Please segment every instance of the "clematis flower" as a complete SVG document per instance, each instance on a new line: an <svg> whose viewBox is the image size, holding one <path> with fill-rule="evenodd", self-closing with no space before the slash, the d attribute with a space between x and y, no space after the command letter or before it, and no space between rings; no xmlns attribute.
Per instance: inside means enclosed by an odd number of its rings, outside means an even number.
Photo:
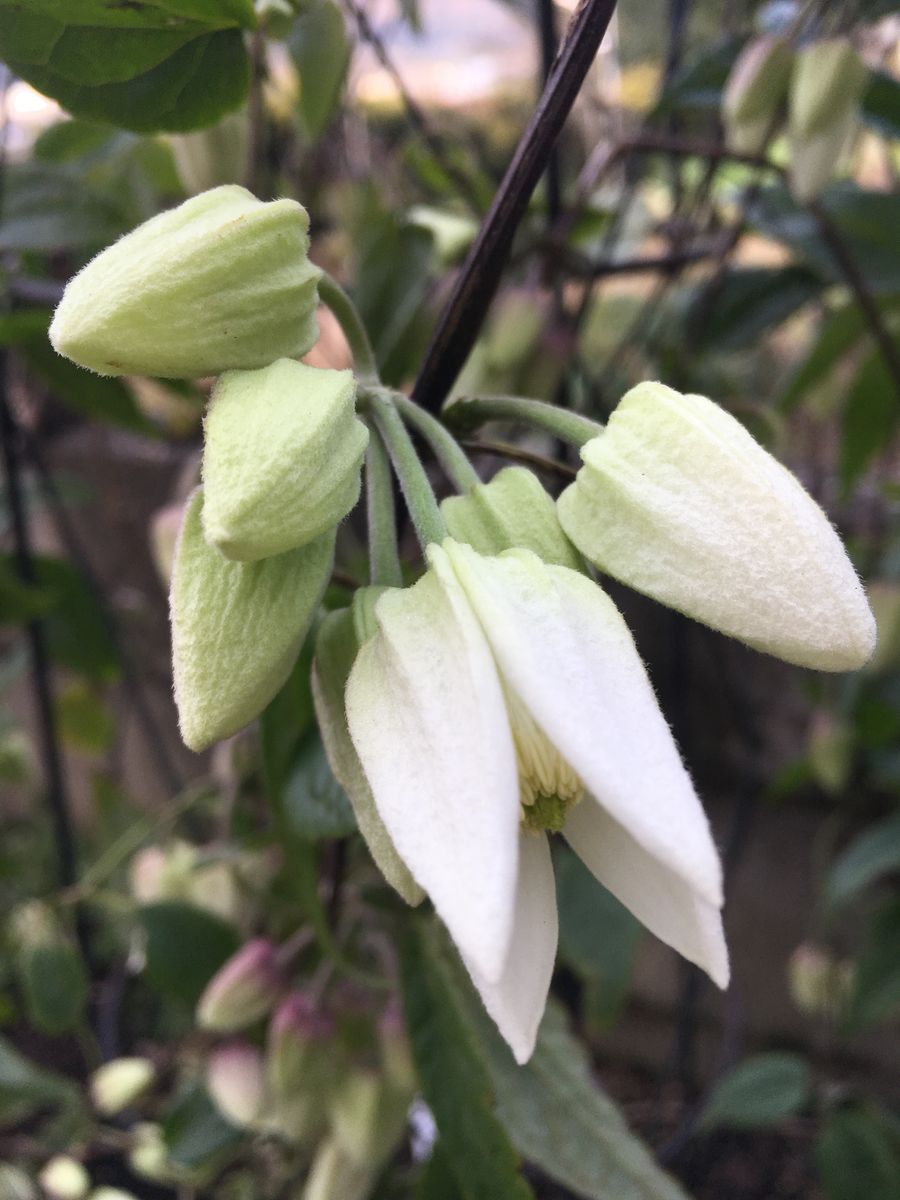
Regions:
<svg viewBox="0 0 900 1200"><path fill-rule="evenodd" d="M630 390L615 409L605 430L582 446L583 467L556 504L561 526L578 549L602 570L639 591L747 644L798 665L829 671L853 670L865 664L875 646L875 623L864 592L838 536L826 516L793 475L755 441L737 420L705 397L681 394L659 383L643 383Z"/></svg>
<svg viewBox="0 0 900 1200"><path fill-rule="evenodd" d="M709 827L624 621L608 597L591 580L568 568L543 562L529 550L512 550L491 558L449 538L427 549L429 570L412 588L386 591L375 605L376 633L362 646L349 676L346 698L349 730L382 820L400 857L430 898L454 940L489 1012L520 1063L530 1058L549 987L557 944L555 888L547 833L561 833L597 878L656 935L706 971L721 988L728 983L728 961L721 921L721 869Z"/></svg>

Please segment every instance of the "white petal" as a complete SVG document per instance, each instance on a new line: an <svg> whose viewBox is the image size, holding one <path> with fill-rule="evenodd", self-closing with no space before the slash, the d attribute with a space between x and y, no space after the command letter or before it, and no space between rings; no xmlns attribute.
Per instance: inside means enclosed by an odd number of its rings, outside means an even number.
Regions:
<svg viewBox="0 0 900 1200"><path fill-rule="evenodd" d="M461 590L450 574L445 583L432 569L412 588L385 593L375 608L379 630L361 649L347 683L347 717L351 736L373 792L378 811L404 863L430 897L463 955L490 981L500 977L511 935L518 864L519 797L515 756L500 683L488 646Z"/></svg>
<svg viewBox="0 0 900 1200"><path fill-rule="evenodd" d="M587 796L569 814L564 833L575 851L593 874L657 937L704 970L720 988L726 988L729 977L728 956L719 908L697 893L684 879L651 855L591 797Z"/></svg>
<svg viewBox="0 0 900 1200"><path fill-rule="evenodd" d="M707 820L660 709L626 624L610 599L589 579L565 568L543 564L529 551L512 551L493 559L480 556L466 546L446 541L445 546L488 639L503 678L595 798L648 853L677 874L712 905L721 905L721 869Z"/></svg>
<svg viewBox="0 0 900 1200"><path fill-rule="evenodd" d="M515 923L503 972L496 984L485 980L468 960L464 960L488 1013L511 1048L518 1064L526 1063L533 1052L539 1024L545 1009L557 948L558 927L554 876L548 840L545 836L524 832L520 833L519 874L515 904Z"/></svg>

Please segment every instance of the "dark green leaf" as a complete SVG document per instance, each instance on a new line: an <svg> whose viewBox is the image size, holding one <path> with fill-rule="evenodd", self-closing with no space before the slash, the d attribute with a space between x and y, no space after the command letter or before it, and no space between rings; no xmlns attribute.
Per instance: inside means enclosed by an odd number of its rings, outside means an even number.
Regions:
<svg viewBox="0 0 900 1200"><path fill-rule="evenodd" d="M348 799L332 773L321 739L317 731L311 731L301 748L293 766L285 789L284 806L286 822L296 836L310 840L344 837L356 829L354 814Z"/></svg>
<svg viewBox="0 0 900 1200"><path fill-rule="evenodd" d="M892 75L877 70L870 73L870 83L862 100L862 114L864 121L886 137L894 139L900 138L900 81Z"/></svg>
<svg viewBox="0 0 900 1200"><path fill-rule="evenodd" d="M175 1102L174 1106L163 1120L163 1133L171 1161L183 1167L192 1168L205 1164L241 1137L241 1132L224 1120L204 1089L196 1084Z"/></svg>
<svg viewBox="0 0 900 1200"><path fill-rule="evenodd" d="M435 1116L445 1153L461 1190L467 1195L493 1200L526 1200L534 1194L519 1174L515 1154L493 1110L490 1080L470 1031L456 1001L448 965L422 922L413 921L401 948L401 976L408 1031L422 1091Z"/></svg>
<svg viewBox="0 0 900 1200"><path fill-rule="evenodd" d="M688 318L688 334L693 346L709 350L727 351L756 346L761 335L793 315L818 295L824 285L818 276L803 266L772 268L741 268L730 271L716 292L715 303L708 308L704 303L702 322Z"/></svg>
<svg viewBox="0 0 900 1200"><path fill-rule="evenodd" d="M840 856L832 868L827 882L826 893L828 902L833 908L843 904L889 872L900 870L900 813L896 813L868 829L855 839Z"/></svg>
<svg viewBox="0 0 900 1200"><path fill-rule="evenodd" d="M125 230L124 216L115 199L88 186L80 173L67 165L43 162L25 162L7 167L3 216L0 222L0 249L18 251L48 251L73 250L90 254L119 237Z"/></svg>
<svg viewBox="0 0 900 1200"><path fill-rule="evenodd" d="M887 902L877 911L871 922L856 969L847 1016L847 1024L851 1032L889 1019L900 1010L900 896Z"/></svg>
<svg viewBox="0 0 900 1200"><path fill-rule="evenodd" d="M0 1119L18 1119L39 1108L46 1106L66 1106L81 1103L81 1095L78 1089L67 1079L33 1063L22 1055L8 1042L0 1037Z"/></svg>
<svg viewBox="0 0 900 1200"><path fill-rule="evenodd" d="M715 1086L698 1123L698 1129L706 1131L720 1127L752 1128L774 1124L802 1109L808 1101L811 1093L812 1077L809 1063L799 1055L773 1052L759 1054L743 1061Z"/></svg>
<svg viewBox="0 0 900 1200"><path fill-rule="evenodd" d="M86 684L76 681L60 692L57 698L57 711L59 731L63 740L68 746L91 754L100 754L110 749L115 740L116 728L113 713L101 694Z"/></svg>
<svg viewBox="0 0 900 1200"><path fill-rule="evenodd" d="M82 961L75 947L67 942L61 940L30 947L23 947L17 959L16 967L29 1020L38 1029L48 1034L58 1035L76 1028L84 1016L88 995L88 981Z"/></svg>
<svg viewBox="0 0 900 1200"><path fill-rule="evenodd" d="M834 1111L828 1116L818 1140L815 1152L816 1160L828 1200L895 1200L900 1193L900 1156L887 1128L877 1112L860 1106Z"/></svg>
<svg viewBox="0 0 900 1200"><path fill-rule="evenodd" d="M849 490L859 478L875 455L885 449L900 427L900 404L894 384L880 351L876 348L863 363L852 386L844 407L840 467L840 478L845 491Z"/></svg>
<svg viewBox="0 0 900 1200"><path fill-rule="evenodd" d="M300 76L300 112L307 132L314 142L324 132L339 102L349 57L344 18L339 6L332 0L313 0L303 10L295 23L288 44Z"/></svg>
<svg viewBox="0 0 900 1200"><path fill-rule="evenodd" d="M430 1157L423 1170L415 1191L415 1200L466 1200L465 1194L461 1192L446 1156L439 1141L435 1146Z"/></svg>
<svg viewBox="0 0 900 1200"><path fill-rule="evenodd" d="M53 18L62 24L106 28L127 28L154 29L167 28L173 25L173 17L186 21L200 22L214 28L223 28L237 24L252 28L255 22L252 0L132 0L0 0L0 11L24 12L44 18Z"/></svg>
<svg viewBox="0 0 900 1200"><path fill-rule="evenodd" d="M22 583L11 561L0 561L0 626L23 624L46 614L53 605L53 596L40 588Z"/></svg>
<svg viewBox="0 0 900 1200"><path fill-rule="evenodd" d="M146 936L147 975L156 987L193 1007L211 977L238 948L238 937L235 928L209 912L185 903L164 900L141 909L140 917Z"/></svg>
<svg viewBox="0 0 900 1200"><path fill-rule="evenodd" d="M718 110L721 104L721 93L742 44L742 39L730 37L702 49L699 54L674 76L661 97L653 115L657 117L676 110Z"/></svg>
<svg viewBox="0 0 900 1200"><path fill-rule="evenodd" d="M574 854L566 850L557 855L555 860L560 930L559 950L561 959L592 983L596 1000L591 1013L605 1025L612 1023L619 1015L628 993L637 946L641 935L641 926L628 910L600 884Z"/></svg>
<svg viewBox="0 0 900 1200"><path fill-rule="evenodd" d="M858 342L865 329L863 316L856 305L848 304L826 314L811 345L789 379L779 399L779 405L785 409L790 409L806 395L814 386L827 377L844 355Z"/></svg>

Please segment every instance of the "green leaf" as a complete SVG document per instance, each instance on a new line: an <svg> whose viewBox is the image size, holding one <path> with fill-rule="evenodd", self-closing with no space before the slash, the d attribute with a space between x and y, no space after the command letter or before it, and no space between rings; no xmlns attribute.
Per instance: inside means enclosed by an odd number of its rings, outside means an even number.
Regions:
<svg viewBox="0 0 900 1200"><path fill-rule="evenodd" d="M127 229L124 216L114 197L89 187L80 173L68 165L43 162L27 162L9 165L6 175L5 201L0 229L0 250L45 252L67 250L91 253L119 237ZM5 323L26 318L30 315L18 313L3 319Z"/></svg>
<svg viewBox="0 0 900 1200"><path fill-rule="evenodd" d="M848 492L861 476L874 456L886 449L900 426L900 407L893 382L880 351L876 348L863 363L850 390L843 412L840 477L844 492Z"/></svg>
<svg viewBox="0 0 900 1200"><path fill-rule="evenodd" d="M422 1172L415 1191L415 1200L466 1200L464 1193L460 1191L447 1157L443 1151L440 1141L434 1147L431 1155Z"/></svg>
<svg viewBox="0 0 900 1200"><path fill-rule="evenodd" d="M826 885L826 898L829 905L834 908L846 903L886 874L900 869L900 811L871 827L858 836L843 852L832 867Z"/></svg>
<svg viewBox="0 0 900 1200"><path fill-rule="evenodd" d="M146 967L148 978L160 990L194 1007L210 978L238 948L238 936L234 927L207 911L186 903L163 901L141 908L140 917L146 936Z"/></svg>
<svg viewBox="0 0 900 1200"><path fill-rule="evenodd" d="M285 788L284 803L285 818L290 829L296 836L313 841L325 838L340 838L356 830L356 821L348 799L332 773L321 739L317 731L311 731L300 749Z"/></svg>
<svg viewBox="0 0 900 1200"><path fill-rule="evenodd" d="M743 1061L716 1085L699 1120L697 1128L704 1131L722 1127L752 1128L774 1124L802 1109L809 1100L812 1083L810 1066L804 1058L795 1054L771 1052L756 1055Z"/></svg>
<svg viewBox="0 0 900 1200"><path fill-rule="evenodd" d="M297 661L286 683L260 716L264 786L268 802L276 813L282 813L285 801L284 794L293 761L313 725L314 713L310 682L311 667L315 643L315 630L312 630L304 643Z"/></svg>
<svg viewBox="0 0 900 1200"><path fill-rule="evenodd" d="M471 990L467 988L469 1017L478 1032L478 1036L497 1095L497 1113L518 1151L561 1184L588 1200L686 1200L681 1187L660 1169L645 1146L628 1128L616 1105L594 1083L584 1050L568 1031L564 1015L554 1003L549 1004L540 1028L535 1053L526 1065L518 1066Z"/></svg>
<svg viewBox="0 0 900 1200"><path fill-rule="evenodd" d="M333 115L339 102L350 57L343 14L334 0L312 0L301 12L294 25L288 44L300 76L300 113L308 135L314 142L321 136Z"/></svg>
<svg viewBox="0 0 900 1200"><path fill-rule="evenodd" d="M68 1106L82 1103L80 1092L73 1083L62 1076L37 1065L19 1053L17 1049L4 1039L0 1038L0 1116L3 1120L18 1119L44 1106Z"/></svg>
<svg viewBox="0 0 900 1200"><path fill-rule="evenodd" d="M729 351L755 346L763 333L780 324L818 296L823 285L819 276L802 265L775 268L741 268L730 271L716 293L715 303L707 313L705 305L701 324L688 313L688 334L694 346L710 350Z"/></svg>
<svg viewBox="0 0 900 1200"><path fill-rule="evenodd" d="M883 905L876 913L870 925L856 969L847 1015L847 1026L850 1031L856 1031L892 1018L900 1009L900 897L896 897Z"/></svg>
<svg viewBox="0 0 900 1200"><path fill-rule="evenodd" d="M862 101L862 117L867 124L886 137L900 140L900 81L894 76L884 72L872 71L870 75L870 82Z"/></svg>
<svg viewBox="0 0 900 1200"><path fill-rule="evenodd" d="M0 626L24 624L44 615L53 607L53 595L40 588L22 583L11 561L0 561Z"/></svg>
<svg viewBox="0 0 900 1200"><path fill-rule="evenodd" d="M657 117L673 111L688 110L719 110L721 103L721 94L736 57L742 45L743 39L728 36L710 46L706 46L683 68L677 72L662 95L652 116Z"/></svg>
<svg viewBox="0 0 900 1200"><path fill-rule="evenodd" d="M10 55L7 60L9 66L40 91L56 100L73 115L91 120L103 121L137 132L171 131L182 132L210 125L242 104L249 88L250 67L241 32L235 29L224 29L194 37L158 64L126 81L91 84L74 82L55 71L53 67L24 63Z"/></svg>
<svg viewBox="0 0 900 1200"><path fill-rule="evenodd" d="M815 1148L815 1157L828 1200L895 1200L900 1193L900 1156L895 1143L877 1111L859 1106L833 1111L827 1118Z"/></svg>
<svg viewBox="0 0 900 1200"><path fill-rule="evenodd" d="M29 1020L38 1029L50 1035L59 1035L77 1027L83 1018L88 998L88 980L81 958L74 946L61 940L23 948L17 956L16 967Z"/></svg>
<svg viewBox="0 0 900 1200"><path fill-rule="evenodd" d="M94 754L100 754L110 749L115 739L116 729L113 714L103 697L94 689L80 681L75 681L58 694L56 705L60 733L65 743L72 748Z"/></svg>
<svg viewBox="0 0 900 1200"><path fill-rule="evenodd" d="M515 1153L493 1111L490 1080L471 1033L456 1001L448 965L422 922L413 920L401 947L401 978L409 1037L423 1094L435 1117L447 1158L463 1194L493 1200L527 1200L534 1195L518 1172Z"/></svg>
<svg viewBox="0 0 900 1200"><path fill-rule="evenodd" d="M170 1160L180 1166L192 1169L206 1164L225 1149L240 1139L243 1134L224 1120L202 1086L194 1085L181 1096L163 1120L163 1132Z"/></svg>
<svg viewBox="0 0 900 1200"><path fill-rule="evenodd" d="M129 28L152 29L168 28L173 25L173 17L191 21L198 21L214 28L223 28L239 24L250 29L255 26L253 0L122 0L0 0L0 13L5 9L53 19L62 24L103 28Z"/></svg>
<svg viewBox="0 0 900 1200"><path fill-rule="evenodd" d="M813 387L826 377L849 350L859 341L865 330L863 315L855 304L847 304L826 314L818 330L817 336L789 379L778 400L779 406L786 410L793 408Z"/></svg>
<svg viewBox="0 0 900 1200"><path fill-rule="evenodd" d="M641 936L641 926L628 910L602 886L572 852L564 850L555 856L555 868L560 929L559 951L561 959L593 984L595 1003L591 1005L592 1013L605 1027L611 1025L620 1014L628 994L637 947Z"/></svg>

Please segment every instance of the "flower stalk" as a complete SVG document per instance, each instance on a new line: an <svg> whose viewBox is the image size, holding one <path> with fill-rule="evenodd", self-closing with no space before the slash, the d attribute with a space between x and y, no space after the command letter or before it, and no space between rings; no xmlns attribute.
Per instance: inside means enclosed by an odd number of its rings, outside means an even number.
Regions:
<svg viewBox="0 0 900 1200"><path fill-rule="evenodd" d="M490 421L499 420L519 422L545 431L567 443L579 448L603 431L602 425L584 416L541 401L519 397L499 396L461 397L446 408L444 415L450 425L462 432L469 432Z"/></svg>
<svg viewBox="0 0 900 1200"><path fill-rule="evenodd" d="M391 393L384 390L371 390L366 398L372 417L383 440L398 478L420 544L424 550L430 544L442 542L448 533L432 487Z"/></svg>
<svg viewBox="0 0 900 1200"><path fill-rule="evenodd" d="M393 393L395 404L404 420L421 435L428 444L445 474L460 493L467 493L480 483L480 479L465 452L452 434L440 421L402 393Z"/></svg>
<svg viewBox="0 0 900 1200"><path fill-rule="evenodd" d="M390 460L384 442L374 421L366 457L366 496L368 539L370 567L370 584L378 586L402 586L402 573L396 529L396 516Z"/></svg>
<svg viewBox="0 0 900 1200"><path fill-rule="evenodd" d="M361 384L376 385L380 382L376 356L358 310L346 292L330 274L323 273L319 282L318 292L320 300L332 313L345 336L351 351L356 376Z"/></svg>

